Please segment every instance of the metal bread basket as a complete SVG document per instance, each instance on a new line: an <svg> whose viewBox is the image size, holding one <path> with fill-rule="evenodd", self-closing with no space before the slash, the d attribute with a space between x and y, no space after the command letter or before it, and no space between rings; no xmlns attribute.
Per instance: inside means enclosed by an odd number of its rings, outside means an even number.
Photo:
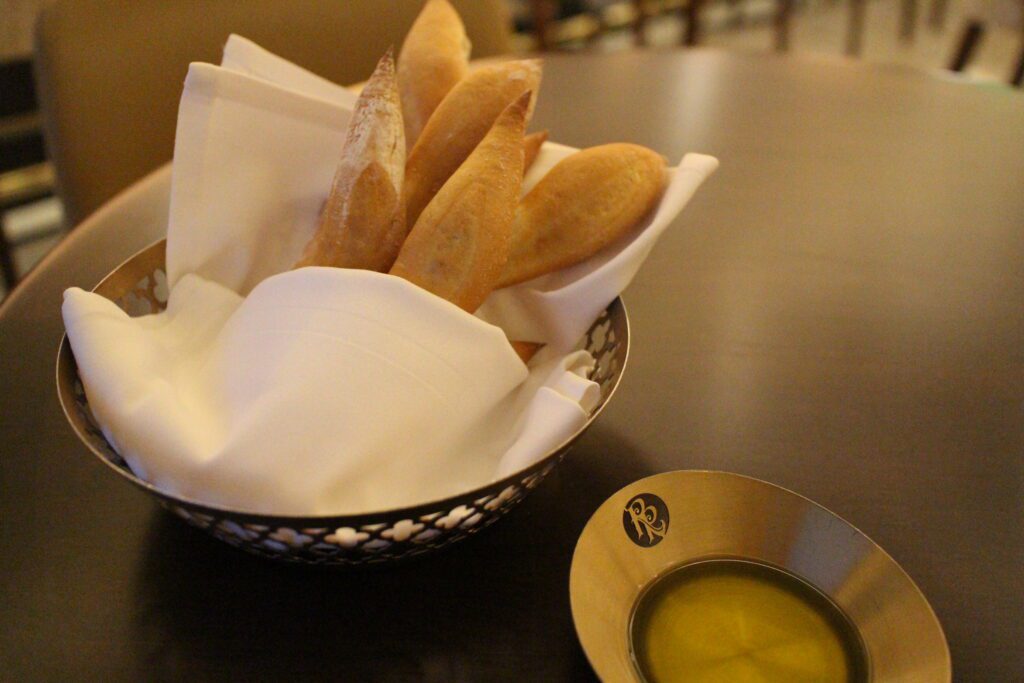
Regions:
<svg viewBox="0 0 1024 683"><path fill-rule="evenodd" d="M580 430L533 465L511 475L462 494L424 504L357 515L321 516L275 516L217 507L164 492L136 476L104 436L91 411L67 337L62 339L58 353L56 375L59 398L69 423L85 445L119 476L153 496L161 505L189 523L238 548L278 561L322 565L385 564L429 553L460 540L492 524L519 502L552 471L579 436L590 426L612 396L624 370L628 354L629 325L622 299L615 299L592 325L579 344L593 355L597 364L590 378L600 386L601 398ZM132 256L92 290L113 301L131 316L157 313L166 307L165 241L161 240Z"/></svg>

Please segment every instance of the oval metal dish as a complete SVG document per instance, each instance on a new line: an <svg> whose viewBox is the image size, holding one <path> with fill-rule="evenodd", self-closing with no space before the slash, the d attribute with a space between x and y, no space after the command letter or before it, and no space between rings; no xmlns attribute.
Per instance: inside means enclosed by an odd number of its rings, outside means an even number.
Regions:
<svg viewBox="0 0 1024 683"><path fill-rule="evenodd" d="M629 328L625 306L617 298L593 324L579 344L593 355L597 364L590 378L600 385L601 397L582 429L532 466L497 481L456 496L414 506L355 515L305 517L258 514L216 507L166 493L136 476L104 436L91 411L67 337L63 337L58 353L56 373L58 395L67 419L79 438L102 462L127 481L152 495L160 504L189 523L238 548L275 560L322 565L384 564L432 552L475 533L500 518L546 477L578 438L589 427L611 397L624 371L628 353ZM132 256L92 290L113 301L132 316L157 313L166 307L165 241L160 241Z"/></svg>
<svg viewBox="0 0 1024 683"><path fill-rule="evenodd" d="M644 591L675 568L710 559L746 560L782 569L814 587L847 617L862 641L869 681L947 683L952 679L950 655L942 627L922 592L892 557L854 526L809 499L770 483L737 474L709 471L679 471L659 474L636 481L609 497L587 522L575 550L570 573L571 610L580 642L597 675L605 681L643 681L633 650L631 623L636 604Z"/></svg>

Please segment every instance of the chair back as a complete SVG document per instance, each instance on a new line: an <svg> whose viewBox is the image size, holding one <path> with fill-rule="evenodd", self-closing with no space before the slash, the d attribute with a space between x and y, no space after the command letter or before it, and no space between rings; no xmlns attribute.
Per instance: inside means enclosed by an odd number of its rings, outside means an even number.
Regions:
<svg viewBox="0 0 1024 683"><path fill-rule="evenodd" d="M397 50L424 0L73 0L59 0L42 12L36 27L36 65L44 127L69 225L75 225L121 189L172 158L178 104L188 64L194 61L218 62L229 33L240 33L275 53L342 85L367 79L383 52L393 44ZM451 0L465 22L475 58L509 51L510 22L504 0Z"/></svg>

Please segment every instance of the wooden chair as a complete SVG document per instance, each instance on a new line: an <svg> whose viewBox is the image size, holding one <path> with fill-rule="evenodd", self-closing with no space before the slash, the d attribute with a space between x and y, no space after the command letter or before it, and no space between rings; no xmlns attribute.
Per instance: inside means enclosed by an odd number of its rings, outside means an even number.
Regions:
<svg viewBox="0 0 1024 683"><path fill-rule="evenodd" d="M533 35L538 50L543 51L564 49L582 45L586 46L603 36L615 31L628 30L633 32L635 45L645 46L645 28L649 19L668 14L679 14L686 24L681 43L688 46L696 44L699 33L699 16L703 0L624 0L599 7L583 3L577 12L562 17L559 0L530 0Z"/></svg>
<svg viewBox="0 0 1024 683"><path fill-rule="evenodd" d="M901 41L909 43L913 42L916 35L916 29L918 17L918 7L917 0L901 0L901 4L899 28L899 37Z"/></svg>
<svg viewBox="0 0 1024 683"><path fill-rule="evenodd" d="M937 32L943 30L945 26L945 22L948 8L948 0L932 0L929 11L928 22L933 31Z"/></svg>
<svg viewBox="0 0 1024 683"><path fill-rule="evenodd" d="M52 195L54 191L54 171L46 158L30 59L26 57L8 60L0 64L0 125L0 272L6 289L10 290L18 281L19 275L14 258L14 249L17 245L4 229L2 221L7 212ZM24 243L46 237L53 233L53 229L36 232L23 238Z"/></svg>
<svg viewBox="0 0 1024 683"><path fill-rule="evenodd" d="M849 0L849 13L844 51L846 55L853 57L860 56L863 46L863 35L866 16L866 8L867 0Z"/></svg>
<svg viewBox="0 0 1024 683"><path fill-rule="evenodd" d="M775 41L775 50L779 52L784 52L788 50L790 46L790 26L793 7L793 0L777 0L776 5L776 11L773 18Z"/></svg>
<svg viewBox="0 0 1024 683"><path fill-rule="evenodd" d="M860 56L863 46L863 34L865 23L867 7L867 0L849 0L849 15L845 43L845 53L849 56ZM911 43L915 40L919 11L917 0L900 0L900 14L898 32L898 36L901 41L907 43ZM934 25L940 24L945 12L945 0L933 0L929 21Z"/></svg>
<svg viewBox="0 0 1024 683"><path fill-rule="evenodd" d="M399 46L424 0L176 0L132 0L59 0L41 13L36 32L39 83L44 127L70 226L76 224L115 193L154 168L171 159L181 86L190 61L219 62L222 46L232 31L252 39L265 47L335 82L348 83L364 80L389 45ZM505 0L452 0L465 22L475 58L496 55L509 51L510 19Z"/></svg>
<svg viewBox="0 0 1024 683"><path fill-rule="evenodd" d="M961 32L948 67L951 71L962 72L972 60L986 32L986 23L984 19L979 17L973 17L966 22ZM1020 32L1020 47L1017 55L1011 67L1007 80L1009 84L1020 88L1024 83L1024 0L1020 0L1019 28Z"/></svg>
<svg viewBox="0 0 1024 683"><path fill-rule="evenodd" d="M577 3L567 13L558 0L531 0L530 5L533 33L537 50L542 51L559 50L581 45L587 45L611 30L622 28L622 23L619 19L606 20L604 12L585 3Z"/></svg>
<svg viewBox="0 0 1024 683"><path fill-rule="evenodd" d="M675 14L682 17L684 28L680 43L685 46L695 46L698 42L701 35L701 11L705 3L704 0L636 0L638 19L636 28L638 35L638 44L646 44L642 34L647 17L671 14Z"/></svg>
<svg viewBox="0 0 1024 683"><path fill-rule="evenodd" d="M950 61L948 68L955 72L961 72L971 60L984 35L985 29L983 22L973 20L966 23L955 48L954 54Z"/></svg>

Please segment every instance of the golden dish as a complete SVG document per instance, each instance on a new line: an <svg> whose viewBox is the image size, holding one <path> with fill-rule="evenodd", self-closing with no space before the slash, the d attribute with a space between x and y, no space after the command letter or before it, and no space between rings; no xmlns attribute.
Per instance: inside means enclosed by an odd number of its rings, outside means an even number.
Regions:
<svg viewBox="0 0 1024 683"><path fill-rule="evenodd" d="M654 475L631 484L610 497L590 518L575 549L570 578L571 606L577 634L596 673L605 681L728 680L902 681L947 682L951 680L950 654L942 628L923 594L896 562L859 530L826 509L786 489L748 477L723 472L681 471Z"/></svg>

